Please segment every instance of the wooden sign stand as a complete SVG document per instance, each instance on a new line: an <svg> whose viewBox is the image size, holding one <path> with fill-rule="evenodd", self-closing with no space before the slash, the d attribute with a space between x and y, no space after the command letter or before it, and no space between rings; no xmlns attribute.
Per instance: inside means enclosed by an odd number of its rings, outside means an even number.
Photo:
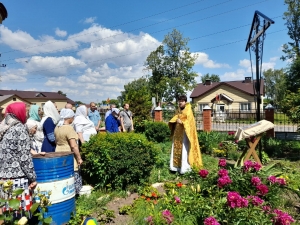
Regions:
<svg viewBox="0 0 300 225"><path fill-rule="evenodd" d="M250 159L251 155L253 156L254 160L262 166L262 164L257 154L255 149L260 140L262 136L262 133L256 136L256 139L253 143L250 138L245 138L245 139L247 143L249 148L245 150L239 158L236 164L238 166L243 166L244 162Z"/></svg>

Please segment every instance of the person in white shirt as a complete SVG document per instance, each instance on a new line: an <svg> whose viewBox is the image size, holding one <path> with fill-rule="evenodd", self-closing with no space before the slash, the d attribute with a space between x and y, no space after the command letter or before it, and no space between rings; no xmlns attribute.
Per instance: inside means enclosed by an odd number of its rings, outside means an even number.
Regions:
<svg viewBox="0 0 300 225"><path fill-rule="evenodd" d="M84 105L82 105L76 109L75 119L74 120L75 130L78 134L80 142L83 143L87 141L89 141L91 135L97 134L94 124L88 117L88 111L86 106Z"/></svg>

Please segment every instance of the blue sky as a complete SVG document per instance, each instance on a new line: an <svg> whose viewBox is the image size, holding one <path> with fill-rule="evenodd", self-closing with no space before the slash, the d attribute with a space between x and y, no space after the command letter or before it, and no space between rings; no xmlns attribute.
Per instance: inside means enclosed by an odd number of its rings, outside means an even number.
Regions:
<svg viewBox="0 0 300 225"><path fill-rule="evenodd" d="M148 74L144 67L144 63L149 53L158 47L166 34L175 28L183 33L184 37L190 38L189 45L190 51L199 55L193 70L198 73L197 82L200 82L202 74L211 73L219 74L221 81L242 80L246 76L251 76L249 53L244 51L255 9L276 21L267 31L264 47L263 69L279 69L287 65L279 59L282 54L281 46L289 40L282 16L286 8L282 0L188 0L184 1L174 0L154 0L150 1L130 0L125 1L119 0L104 1L94 0L85 1L63 0L42 1L34 0L1 0L8 12L8 17L0 26L0 50L1 54L0 63L6 64L5 68L0 69L1 80L0 89L9 89L43 91L63 91L73 100L80 100L86 102L94 101L99 102L108 98L115 98L119 96L125 84Z"/></svg>

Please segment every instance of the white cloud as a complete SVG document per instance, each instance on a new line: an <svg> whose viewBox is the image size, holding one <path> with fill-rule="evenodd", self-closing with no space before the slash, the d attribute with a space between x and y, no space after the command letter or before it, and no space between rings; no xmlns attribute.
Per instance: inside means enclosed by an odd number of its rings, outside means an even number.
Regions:
<svg viewBox="0 0 300 225"><path fill-rule="evenodd" d="M22 69L8 69L4 71L1 71L1 79L0 77L1 82L5 83L6 82L14 83L17 82L26 82L27 80L26 75L27 77L27 73L26 70Z"/></svg>
<svg viewBox="0 0 300 225"><path fill-rule="evenodd" d="M246 71L242 69L239 69L234 72L225 72L224 75L220 76L221 81L227 81L242 80L244 79Z"/></svg>
<svg viewBox="0 0 300 225"><path fill-rule="evenodd" d="M251 73L253 69L253 74L254 73L256 72L256 67L254 62L252 62L252 70L251 69L251 64L250 60L246 59L242 59L244 60L240 60L239 65L239 66L243 67L247 69L246 71L249 73ZM270 69L274 69L276 64L277 59L279 58L277 57L273 57L269 59L269 62L263 62L262 65L262 71Z"/></svg>
<svg viewBox="0 0 300 225"><path fill-rule="evenodd" d="M67 35L67 31L61 30L58 28L56 28L55 33L57 36L61 37L65 37Z"/></svg>
<svg viewBox="0 0 300 225"><path fill-rule="evenodd" d="M198 55L198 56L195 62L196 65L203 65L203 67L208 68L229 68L231 67L227 64L217 63L210 59L209 58L208 54L207 54L203 52L196 52L191 55Z"/></svg>
<svg viewBox="0 0 300 225"><path fill-rule="evenodd" d="M87 24L94 23L94 21L98 18L96 17L91 17L87 18L82 22Z"/></svg>
<svg viewBox="0 0 300 225"><path fill-rule="evenodd" d="M44 53L48 52L61 52L67 49L68 50L73 49L77 49L79 44L75 42L76 41L71 39L63 40L58 40L51 36L47 35L40 36L39 39L34 39L31 35L26 32L20 30L14 31L9 30L6 26L0 26L0 43L4 44L15 50L17 50L25 53L36 54Z"/></svg>
<svg viewBox="0 0 300 225"><path fill-rule="evenodd" d="M53 57L47 57L35 56L30 58L25 61L21 60L16 60L16 61L21 63L24 67L26 69L27 73L34 74L41 74L47 76L51 76L66 75L70 72L78 68L83 68L87 65L85 63L71 56Z"/></svg>

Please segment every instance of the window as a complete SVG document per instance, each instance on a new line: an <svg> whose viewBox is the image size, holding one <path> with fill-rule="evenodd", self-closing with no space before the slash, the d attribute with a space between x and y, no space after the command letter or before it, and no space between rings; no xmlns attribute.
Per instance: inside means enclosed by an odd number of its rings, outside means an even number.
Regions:
<svg viewBox="0 0 300 225"><path fill-rule="evenodd" d="M204 107L208 105L209 104L199 104L199 111L202 112Z"/></svg>
<svg viewBox="0 0 300 225"><path fill-rule="evenodd" d="M225 112L225 105L223 104L217 104L216 107L216 111L219 112Z"/></svg>
<svg viewBox="0 0 300 225"><path fill-rule="evenodd" d="M240 103L240 110L243 111L250 111L251 109L251 104L249 103Z"/></svg>
<svg viewBox="0 0 300 225"><path fill-rule="evenodd" d="M13 98L13 101L16 101L16 98Z"/></svg>

